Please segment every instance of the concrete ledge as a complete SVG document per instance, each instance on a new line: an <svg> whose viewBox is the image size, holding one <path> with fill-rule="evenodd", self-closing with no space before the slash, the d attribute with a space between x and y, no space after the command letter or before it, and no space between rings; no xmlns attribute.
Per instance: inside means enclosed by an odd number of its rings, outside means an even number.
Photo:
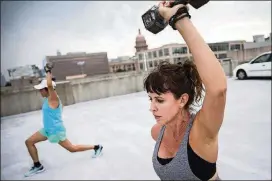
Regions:
<svg viewBox="0 0 272 181"><path fill-rule="evenodd" d="M74 104L80 102L103 98L112 96L121 95L142 91L143 89L143 81L146 74L147 76L147 72L126 72L124 73L113 74L107 75L101 75L97 76L58 82L56 89L64 106ZM42 98L39 92L32 87L27 87L23 89L14 89L10 87L1 88L1 117L33 111L41 109L42 103Z"/></svg>

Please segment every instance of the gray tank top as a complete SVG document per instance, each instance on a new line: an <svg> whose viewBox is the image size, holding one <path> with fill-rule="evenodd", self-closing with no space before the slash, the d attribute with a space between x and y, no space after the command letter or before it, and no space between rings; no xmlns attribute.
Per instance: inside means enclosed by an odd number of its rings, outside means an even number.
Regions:
<svg viewBox="0 0 272 181"><path fill-rule="evenodd" d="M154 170L161 180L199 180L201 179L197 178L191 170L189 164L187 153L187 145L190 131L192 127L195 114L191 114L190 117L188 125L186 129L186 131L180 145L178 152L177 152L175 157L171 160L171 162L165 165L161 165L158 161L157 156L158 156L158 152L163 135L166 127L164 125L161 129L157 140L155 146L152 159Z"/></svg>

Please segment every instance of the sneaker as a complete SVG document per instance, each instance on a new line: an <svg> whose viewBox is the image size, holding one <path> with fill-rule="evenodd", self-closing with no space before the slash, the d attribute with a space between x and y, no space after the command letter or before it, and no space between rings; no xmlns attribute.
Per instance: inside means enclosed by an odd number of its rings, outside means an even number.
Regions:
<svg viewBox="0 0 272 181"><path fill-rule="evenodd" d="M91 157L95 158L101 155L101 154L103 147L102 145L99 145L99 148L93 151L95 151L95 152L93 156Z"/></svg>
<svg viewBox="0 0 272 181"><path fill-rule="evenodd" d="M46 170L45 169L41 164L39 167L37 167L33 166L26 174L25 172L25 177L28 177L34 175L38 173L40 173Z"/></svg>

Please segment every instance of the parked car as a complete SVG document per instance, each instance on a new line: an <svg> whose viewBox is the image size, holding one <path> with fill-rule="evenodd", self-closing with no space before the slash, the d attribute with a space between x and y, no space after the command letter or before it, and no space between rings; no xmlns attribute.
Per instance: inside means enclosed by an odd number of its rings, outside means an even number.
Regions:
<svg viewBox="0 0 272 181"><path fill-rule="evenodd" d="M271 60L272 58L271 51L269 51L261 54L251 60L247 63L242 64L237 66L233 71L233 76L237 77L240 80L247 79L245 78L252 77L271 77Z"/></svg>

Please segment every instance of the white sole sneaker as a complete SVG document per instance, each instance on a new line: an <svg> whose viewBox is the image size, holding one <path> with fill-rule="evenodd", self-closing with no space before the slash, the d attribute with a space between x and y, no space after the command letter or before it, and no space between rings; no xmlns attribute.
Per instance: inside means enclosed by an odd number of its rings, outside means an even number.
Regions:
<svg viewBox="0 0 272 181"><path fill-rule="evenodd" d="M95 153L92 157L92 158L96 158L102 155L103 147L103 145L99 153L95 155Z"/></svg>
<svg viewBox="0 0 272 181"><path fill-rule="evenodd" d="M37 174L41 173L45 171L45 168L43 168L43 169L33 173L29 174L30 175L25 174L24 176L26 177L30 177Z"/></svg>

